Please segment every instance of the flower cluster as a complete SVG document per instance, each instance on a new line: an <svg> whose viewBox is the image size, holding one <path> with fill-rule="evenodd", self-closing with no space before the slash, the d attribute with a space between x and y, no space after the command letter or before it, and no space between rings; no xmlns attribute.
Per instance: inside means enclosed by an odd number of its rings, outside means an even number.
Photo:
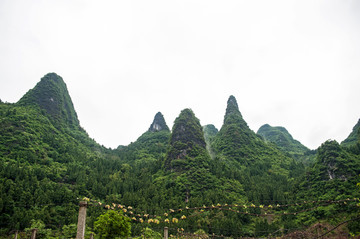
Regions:
<svg viewBox="0 0 360 239"><path fill-rule="evenodd" d="M169 209L163 214L165 219L162 219L161 216L152 216L148 214L139 213L135 214L133 208L134 207L113 203L105 205L98 201L92 200L84 196L83 201L91 202L93 203L89 205L101 206L108 210L112 210L119 209L123 211L125 216L131 218L133 222L148 223L153 223L157 224L164 223L170 224L171 223L179 223L179 219L183 220L187 219L187 216L183 214L178 215L179 217L170 216L170 214L183 213L184 210L189 211L191 210L199 212L203 212L206 210L213 210L215 209L232 211L232 212L249 215L257 216L280 215L296 215L302 212L308 211L320 206L334 204L342 204L346 205L348 202L360 202L359 198L339 200L335 201L334 200L312 201L297 202L292 204L280 205L281 204L271 205L256 205L253 203L249 203L241 205L236 204L230 205L226 204L222 205L218 203L216 205L212 204L209 208L205 205L198 207L190 208L187 206L183 209ZM314 204L313 207L304 209L305 208L301 208L296 212L290 212L285 209L281 209L279 208L292 207L296 207L305 205ZM261 213L253 211L252 208L257 208L261 209Z"/></svg>

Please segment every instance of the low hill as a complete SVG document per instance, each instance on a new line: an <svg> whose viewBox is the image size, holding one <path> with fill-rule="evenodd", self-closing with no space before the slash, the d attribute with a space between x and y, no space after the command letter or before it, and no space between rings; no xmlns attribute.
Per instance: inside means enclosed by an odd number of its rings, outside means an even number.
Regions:
<svg viewBox="0 0 360 239"><path fill-rule="evenodd" d="M286 130L286 128L278 126L277 127L273 127L267 124L261 126L257 132L257 134L261 136L267 141L269 141L275 143L282 151L287 152L293 156L302 155L308 151L309 151L309 149L298 141L294 139L290 133Z"/></svg>
<svg viewBox="0 0 360 239"><path fill-rule="evenodd" d="M279 126L273 127L268 124L264 124L266 125L261 126L257 132L257 135L259 135L267 142L273 143L275 145L284 153L300 162L302 162L307 165L313 164L314 160L315 151L309 149L298 141L294 139L290 133L288 132L286 128Z"/></svg>

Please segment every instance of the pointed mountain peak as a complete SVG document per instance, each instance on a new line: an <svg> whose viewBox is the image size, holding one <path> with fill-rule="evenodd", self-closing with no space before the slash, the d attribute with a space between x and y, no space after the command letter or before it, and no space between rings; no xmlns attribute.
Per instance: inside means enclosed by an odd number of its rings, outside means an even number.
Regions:
<svg viewBox="0 0 360 239"><path fill-rule="evenodd" d="M189 162L189 160L193 160L203 154L202 160L205 158L210 159L210 158L206 150L206 145L203 132L202 127L199 121L191 109L183 109L180 114L175 120L170 141L170 147L165 164L166 169L172 169L176 171L181 171L186 169L190 165L186 166ZM196 160L198 165L202 164L201 160L199 161Z"/></svg>
<svg viewBox="0 0 360 239"><path fill-rule="evenodd" d="M236 98L230 95L227 105L226 113L224 119L224 123L218 133L214 137L211 143L211 148L213 152L219 155L223 155L225 160L238 166L241 165L248 165L258 159L262 160L266 157L266 160L272 161L271 157L277 155L281 158L286 160L283 154L276 149L268 145L248 127L247 123L242 117L237 105ZM272 156L268 156L262 157L267 154Z"/></svg>
<svg viewBox="0 0 360 239"><path fill-rule="evenodd" d="M233 113L239 113L241 116L236 99L233 95L231 95L228 100L227 103L227 107L225 117Z"/></svg>
<svg viewBox="0 0 360 239"><path fill-rule="evenodd" d="M225 123L226 118L231 115L239 115L242 119L242 116L239 110L239 107L237 103L236 98L232 95L228 98L226 110L224 122Z"/></svg>
<svg viewBox="0 0 360 239"><path fill-rule="evenodd" d="M190 142L192 142L192 144L195 144L205 148L206 144L204 138L202 127L200 124L199 120L195 115L191 109L184 109L176 119L173 127L171 141L170 143L172 144L178 141L179 141L186 144Z"/></svg>
<svg viewBox="0 0 360 239"><path fill-rule="evenodd" d="M72 127L79 127L79 121L76 113L71 99L65 83L61 77L55 73L47 73L35 87L27 92L16 104L23 105L35 105L46 111L46 112L54 122L63 124L64 123Z"/></svg>
<svg viewBox="0 0 360 239"><path fill-rule="evenodd" d="M147 131L152 132L156 132L164 130L169 131L169 127L167 125L163 116L161 112L158 112L155 116L153 122L150 126L149 130Z"/></svg>
<svg viewBox="0 0 360 239"><path fill-rule="evenodd" d="M227 101L227 106L223 124L225 125L234 123L243 125L243 127L248 128L247 124L244 120L239 110L238 105L236 99L232 94Z"/></svg>

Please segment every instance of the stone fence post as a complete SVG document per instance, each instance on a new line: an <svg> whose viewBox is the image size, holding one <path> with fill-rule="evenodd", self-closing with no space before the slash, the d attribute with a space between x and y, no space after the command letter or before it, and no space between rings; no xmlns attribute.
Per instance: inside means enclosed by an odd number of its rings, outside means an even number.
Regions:
<svg viewBox="0 0 360 239"><path fill-rule="evenodd" d="M38 229L36 228L34 229L32 229L31 232L31 239L36 239L36 234Z"/></svg>
<svg viewBox="0 0 360 239"><path fill-rule="evenodd" d="M168 227L164 227L164 239L168 239Z"/></svg>
<svg viewBox="0 0 360 239"><path fill-rule="evenodd" d="M87 202L85 201L81 201L79 204L79 212L77 228L77 234L76 239L84 239L85 231L86 222L86 218Z"/></svg>

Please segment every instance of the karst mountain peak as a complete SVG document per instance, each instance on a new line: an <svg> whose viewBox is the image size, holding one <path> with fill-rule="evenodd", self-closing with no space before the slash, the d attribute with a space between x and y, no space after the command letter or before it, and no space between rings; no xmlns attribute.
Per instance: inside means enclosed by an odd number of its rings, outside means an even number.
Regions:
<svg viewBox="0 0 360 239"><path fill-rule="evenodd" d="M43 110L49 115L51 120L58 123L67 125L73 128L79 128L79 121L66 85L62 77L54 73L47 73L35 87L27 92L17 103L19 105L31 105L40 107Z"/></svg>
<svg viewBox="0 0 360 239"><path fill-rule="evenodd" d="M230 95L227 102L227 105L225 117L233 113L236 113L241 115L241 113L240 113L236 98L232 95Z"/></svg>
<svg viewBox="0 0 360 239"><path fill-rule="evenodd" d="M164 117L161 112L158 112L155 116L153 121L148 131L151 132L156 132L164 130L169 131L169 128L166 123Z"/></svg>
<svg viewBox="0 0 360 239"><path fill-rule="evenodd" d="M201 150L204 153L206 153L206 144L202 128L200 124L199 120L191 109L183 109L180 114L175 120L172 130L170 141L170 148L167 155L167 159L165 163L167 168L172 168L179 169L177 162L179 160L185 160L189 158L193 158L194 154L197 150Z"/></svg>

